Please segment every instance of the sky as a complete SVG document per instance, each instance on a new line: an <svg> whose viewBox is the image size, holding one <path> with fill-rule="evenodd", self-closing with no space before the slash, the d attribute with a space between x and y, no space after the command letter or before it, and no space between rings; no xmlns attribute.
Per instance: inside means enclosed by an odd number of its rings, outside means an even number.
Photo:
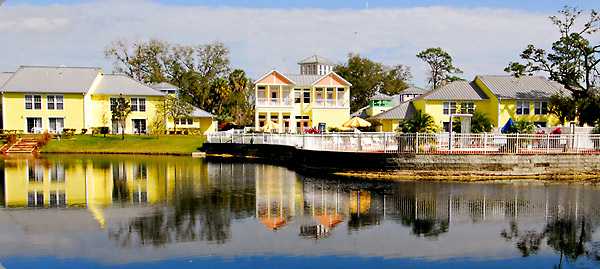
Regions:
<svg viewBox="0 0 600 269"><path fill-rule="evenodd" d="M501 1L481 0L453 1L431 0L385 0L371 1L345 0L294 0L286 1L264 0L199 0L139 0L129 1L107 0L66 0L60 1L44 0L0 1L0 72L13 72L21 65L78 66L101 67L105 73L113 72L112 60L104 57L103 49L114 40L143 41L154 38L176 44L197 45L222 42L229 47L232 67L244 69L250 78L257 79L273 69L289 74L299 74L298 62L316 53L338 64L345 62L350 52L390 66L401 64L410 67L413 78L410 82L419 87L427 87L427 65L414 55L429 47L440 47L452 56L454 65L465 71L460 76L470 81L477 75L504 75L503 70L509 62L519 60L518 54L529 44L548 49L560 34L548 17L555 14L567 3L571 6L577 6L587 12L597 6L596 0L555 1L551 0L511 0ZM597 34L590 39L597 43L599 39ZM583 23L587 14L578 20Z"/></svg>

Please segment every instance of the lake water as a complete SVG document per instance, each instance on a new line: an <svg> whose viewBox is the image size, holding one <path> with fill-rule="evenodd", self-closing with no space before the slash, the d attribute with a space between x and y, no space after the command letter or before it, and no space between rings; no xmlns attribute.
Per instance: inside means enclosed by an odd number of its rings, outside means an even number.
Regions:
<svg viewBox="0 0 600 269"><path fill-rule="evenodd" d="M571 268L600 266L600 189L596 184L522 183L379 182L301 175L286 168L266 164L209 162L201 158L162 156L69 155L43 155L37 159L15 155L4 158L0 197L0 268L59 267L198 267L202 266L231 267L396 267L432 267L439 268L486 267L490 268L525 267L546 268L556 266Z"/></svg>

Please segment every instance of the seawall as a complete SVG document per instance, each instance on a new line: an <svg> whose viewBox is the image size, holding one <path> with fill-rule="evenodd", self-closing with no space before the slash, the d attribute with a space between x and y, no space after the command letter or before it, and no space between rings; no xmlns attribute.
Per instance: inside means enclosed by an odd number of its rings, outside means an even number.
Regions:
<svg viewBox="0 0 600 269"><path fill-rule="evenodd" d="M202 150L207 153L208 159L224 155L238 157L258 158L267 162L301 170L329 173L383 173L400 178L476 177L488 177L499 178L504 177L517 178L521 177L530 178L592 177L600 176L600 154L413 154L318 151L299 149L291 146L256 144L204 143Z"/></svg>

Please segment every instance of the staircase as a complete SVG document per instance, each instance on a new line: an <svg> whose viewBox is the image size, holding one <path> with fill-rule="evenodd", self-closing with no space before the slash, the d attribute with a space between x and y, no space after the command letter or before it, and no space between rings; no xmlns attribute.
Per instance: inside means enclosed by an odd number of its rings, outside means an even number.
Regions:
<svg viewBox="0 0 600 269"><path fill-rule="evenodd" d="M37 139L28 139L22 138L24 139L19 139L16 143L9 147L6 146L2 148L2 152L11 153L31 153L36 149Z"/></svg>

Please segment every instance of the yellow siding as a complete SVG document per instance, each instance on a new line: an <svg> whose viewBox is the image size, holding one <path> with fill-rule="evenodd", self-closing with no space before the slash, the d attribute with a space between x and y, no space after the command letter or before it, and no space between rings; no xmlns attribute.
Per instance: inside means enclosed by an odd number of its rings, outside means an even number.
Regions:
<svg viewBox="0 0 600 269"><path fill-rule="evenodd" d="M333 127L342 128L342 124L347 121L348 121L349 117L349 109L334 109L330 110L313 110L313 114L312 121L313 126L317 126L320 123L326 123L326 127Z"/></svg>
<svg viewBox="0 0 600 269"><path fill-rule="evenodd" d="M163 102L164 98L163 96L124 96L129 102L132 97L139 97L146 98L146 112L131 112L127 118L126 124L125 133L132 133L133 124L132 123L132 119L145 119L146 123L147 129L151 129L151 125L158 110L157 102ZM92 127L111 126L110 117L111 119L110 104L110 98L118 98L118 95L92 95L91 99L92 101L92 111L94 111L93 122L88 126ZM109 120L107 125L102 121L102 116L106 115Z"/></svg>
<svg viewBox="0 0 600 269"><path fill-rule="evenodd" d="M27 126L27 117L38 117L42 118L42 128L47 131L48 127L48 118L55 117L60 118L64 118L64 128L72 128L79 129L84 128L83 94L58 94L63 96L64 110L47 110L47 94L41 94L42 109L38 110L25 110L25 104L24 93L3 93L4 129L15 130L22 130L26 132Z"/></svg>

